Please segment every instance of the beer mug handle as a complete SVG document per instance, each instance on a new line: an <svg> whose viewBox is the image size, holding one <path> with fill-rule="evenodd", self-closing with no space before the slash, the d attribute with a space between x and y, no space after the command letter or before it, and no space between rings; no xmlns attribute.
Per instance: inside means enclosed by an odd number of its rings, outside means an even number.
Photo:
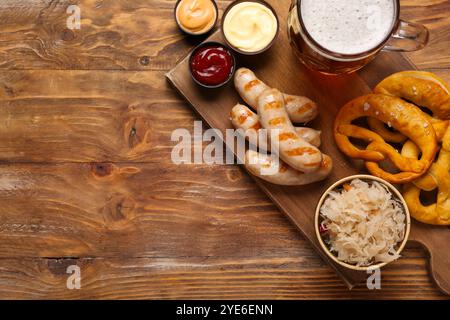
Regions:
<svg viewBox="0 0 450 320"><path fill-rule="evenodd" d="M401 51L406 52L415 51L421 49L425 47L429 40L429 32L427 28L421 24L403 21L404 20L400 20L397 29L392 36L383 50L388 51Z"/></svg>

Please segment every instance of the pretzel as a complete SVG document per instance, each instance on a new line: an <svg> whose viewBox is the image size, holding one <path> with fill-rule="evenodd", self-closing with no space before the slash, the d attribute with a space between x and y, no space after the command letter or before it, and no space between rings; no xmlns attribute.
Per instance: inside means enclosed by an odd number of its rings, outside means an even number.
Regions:
<svg viewBox="0 0 450 320"><path fill-rule="evenodd" d="M432 73L419 71L404 71L389 76L376 86L374 93L386 94L399 97L409 101L420 107L428 108L433 114L434 119L428 115L426 115L433 124L436 132L440 138L444 135L448 124L439 120L446 120L450 119L450 88L445 81L439 78ZM385 128L384 124L378 120L374 119L369 119L368 123L370 128L384 138L386 141L396 143L404 143L408 138L397 132L393 132Z"/></svg>
<svg viewBox="0 0 450 320"><path fill-rule="evenodd" d="M409 138L398 132L394 132L390 130L388 130L383 122L374 118L368 118L367 121L371 130L378 134L387 142L402 144L406 142ZM423 115L432 125L437 137L438 141L442 140L443 137L447 129L450 125L449 121L442 120L432 117L424 112Z"/></svg>
<svg viewBox="0 0 450 320"><path fill-rule="evenodd" d="M388 130L383 122L377 119L373 118L368 118L367 121L369 126L371 130L380 135L386 142L397 143L403 143L407 141L408 139L406 136L398 132L394 132L390 130Z"/></svg>
<svg viewBox="0 0 450 320"><path fill-rule="evenodd" d="M436 134L432 124L419 108L398 98L382 94L370 94L354 99L341 108L335 120L334 129L335 140L340 150L349 157L365 160L366 168L374 175L393 183L406 183L418 178L426 173L434 160L438 148ZM370 130L352 124L353 121L362 117L371 117L381 121L409 138L420 148L422 158L416 159L403 156L385 141L382 136ZM402 172L394 174L387 172L380 167L378 163L388 159ZM363 151L351 143L349 137L364 140L370 144Z"/></svg>
<svg viewBox="0 0 450 320"><path fill-rule="evenodd" d="M432 73L420 71L405 71L403 72L395 73L385 79L375 87L374 92L399 97L412 102L416 105L421 107L425 107L432 111L434 117L445 120L450 119L450 88L445 81L439 78Z"/></svg>
<svg viewBox="0 0 450 320"><path fill-rule="evenodd" d="M424 176L410 184L406 185L403 194L405 200L409 208L411 215L417 220L424 223L436 225L450 225L450 135L450 126L441 140L442 146L437 161L433 164L428 172ZM427 191L432 191L438 188L437 203L425 206L420 202L420 194L422 190ZM404 146L401 153L406 157L419 158L420 150L412 141L408 141Z"/></svg>

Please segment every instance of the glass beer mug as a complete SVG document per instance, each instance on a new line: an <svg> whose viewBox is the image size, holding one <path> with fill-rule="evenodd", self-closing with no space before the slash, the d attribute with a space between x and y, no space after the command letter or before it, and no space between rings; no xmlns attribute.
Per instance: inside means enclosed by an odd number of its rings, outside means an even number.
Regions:
<svg viewBox="0 0 450 320"><path fill-rule="evenodd" d="M414 51L422 48L428 43L429 35L427 28L420 24L408 22L399 19L400 11L400 5L399 0L293 0L290 9L288 20L288 33L291 44L297 56L308 68L327 74L334 74L351 73L361 68L371 61L381 50L392 51Z"/></svg>

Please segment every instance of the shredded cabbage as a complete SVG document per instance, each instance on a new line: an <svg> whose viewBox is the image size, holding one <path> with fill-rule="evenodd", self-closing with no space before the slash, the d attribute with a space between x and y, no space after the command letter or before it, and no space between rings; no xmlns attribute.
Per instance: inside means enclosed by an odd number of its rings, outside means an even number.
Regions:
<svg viewBox="0 0 450 320"><path fill-rule="evenodd" d="M323 236L330 249L337 257L341 261L359 266L366 266L381 262L390 262L400 257L396 252L396 245L404 239L406 226L406 216L401 202L395 198L387 187L375 181L368 183L356 178L342 190L333 191L329 194L320 210L322 221L322 229L327 231Z"/></svg>

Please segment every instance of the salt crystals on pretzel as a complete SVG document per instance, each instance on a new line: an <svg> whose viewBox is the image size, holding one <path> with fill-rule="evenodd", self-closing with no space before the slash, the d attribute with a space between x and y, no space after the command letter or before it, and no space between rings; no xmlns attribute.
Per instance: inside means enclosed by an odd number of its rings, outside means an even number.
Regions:
<svg viewBox="0 0 450 320"><path fill-rule="evenodd" d="M334 133L336 144L343 153L352 158L364 160L367 168L372 174L392 183L407 183L422 176L429 168L434 160L438 148L436 134L430 121L419 108L399 98L381 94L371 94L354 99L341 108L335 120ZM378 120L390 126L413 141L419 148L421 152L421 159L413 159L402 156L396 149L385 141L382 136L373 131L354 124L353 121L363 117L370 117ZM382 169L379 164L382 160L389 160L401 171L398 173L390 173ZM369 144L365 149L360 149L351 142L350 138L362 140Z"/></svg>

